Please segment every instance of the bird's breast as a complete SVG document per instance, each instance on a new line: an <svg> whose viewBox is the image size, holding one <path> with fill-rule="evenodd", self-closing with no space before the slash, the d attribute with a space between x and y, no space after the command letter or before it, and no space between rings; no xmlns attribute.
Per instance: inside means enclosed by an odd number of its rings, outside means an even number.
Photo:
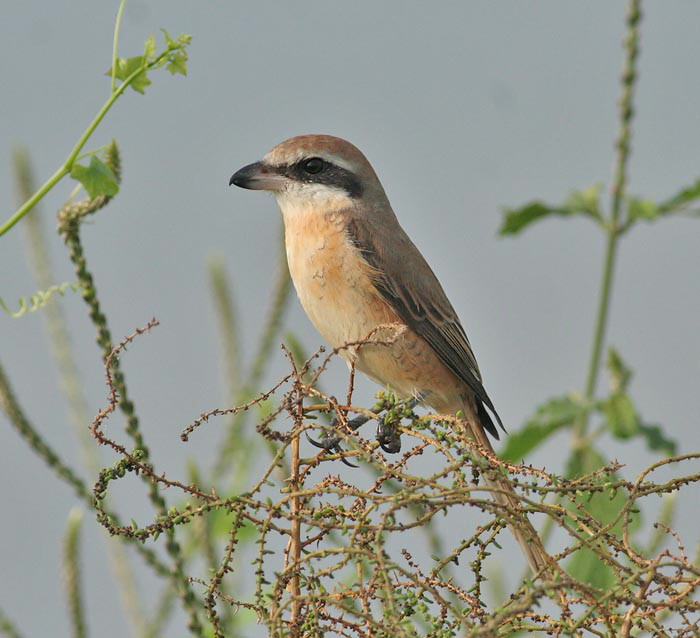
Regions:
<svg viewBox="0 0 700 638"><path fill-rule="evenodd" d="M362 340L379 324L396 321L396 317L379 296L370 278L371 269L349 239L346 230L346 215L343 211L320 214L314 211L307 212L296 210L293 215L285 215L285 243L290 273L301 304L315 327L332 347L339 347L349 342Z"/></svg>

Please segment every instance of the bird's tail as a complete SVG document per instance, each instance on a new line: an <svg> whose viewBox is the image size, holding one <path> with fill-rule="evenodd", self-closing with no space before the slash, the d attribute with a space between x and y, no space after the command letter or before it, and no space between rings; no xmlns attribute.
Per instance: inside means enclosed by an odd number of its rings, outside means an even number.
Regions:
<svg viewBox="0 0 700 638"><path fill-rule="evenodd" d="M555 567L554 561L548 554L538 534L525 513L517 514L519 503L519 499L512 485L503 478L497 470L493 469L482 472L483 478L488 487L492 490L496 501L508 510L507 520L509 528L522 550L534 574L538 574L549 566ZM477 443L495 455L494 450L487 435L482 427L477 423L473 425L471 419L468 423L471 436Z"/></svg>

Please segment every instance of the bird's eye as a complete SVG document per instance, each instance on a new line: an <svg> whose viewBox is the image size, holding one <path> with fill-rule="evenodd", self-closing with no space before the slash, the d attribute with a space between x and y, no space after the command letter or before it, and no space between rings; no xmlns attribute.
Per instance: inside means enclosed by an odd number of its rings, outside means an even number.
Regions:
<svg viewBox="0 0 700 638"><path fill-rule="evenodd" d="M314 157L304 161L301 166L303 170L307 173L312 174L318 174L324 169L325 163L323 159L316 157Z"/></svg>

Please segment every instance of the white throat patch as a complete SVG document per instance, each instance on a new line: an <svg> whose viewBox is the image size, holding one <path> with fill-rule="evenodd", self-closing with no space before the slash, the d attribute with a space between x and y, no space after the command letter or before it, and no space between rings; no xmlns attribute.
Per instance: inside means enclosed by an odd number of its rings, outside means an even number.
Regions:
<svg viewBox="0 0 700 638"><path fill-rule="evenodd" d="M324 213L353 207L354 203L345 190L341 188L317 183L290 182L284 190L273 193L284 216L297 214L301 212L307 214L313 211Z"/></svg>

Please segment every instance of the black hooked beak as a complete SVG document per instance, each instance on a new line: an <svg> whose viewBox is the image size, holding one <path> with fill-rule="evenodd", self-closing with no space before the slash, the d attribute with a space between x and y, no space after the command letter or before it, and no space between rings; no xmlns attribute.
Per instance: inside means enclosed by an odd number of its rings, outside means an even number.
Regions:
<svg viewBox="0 0 700 638"><path fill-rule="evenodd" d="M239 170L230 178L229 185L235 185L239 187L254 190L264 190L275 191L282 190L286 182L286 178L261 162L255 162L244 167Z"/></svg>

